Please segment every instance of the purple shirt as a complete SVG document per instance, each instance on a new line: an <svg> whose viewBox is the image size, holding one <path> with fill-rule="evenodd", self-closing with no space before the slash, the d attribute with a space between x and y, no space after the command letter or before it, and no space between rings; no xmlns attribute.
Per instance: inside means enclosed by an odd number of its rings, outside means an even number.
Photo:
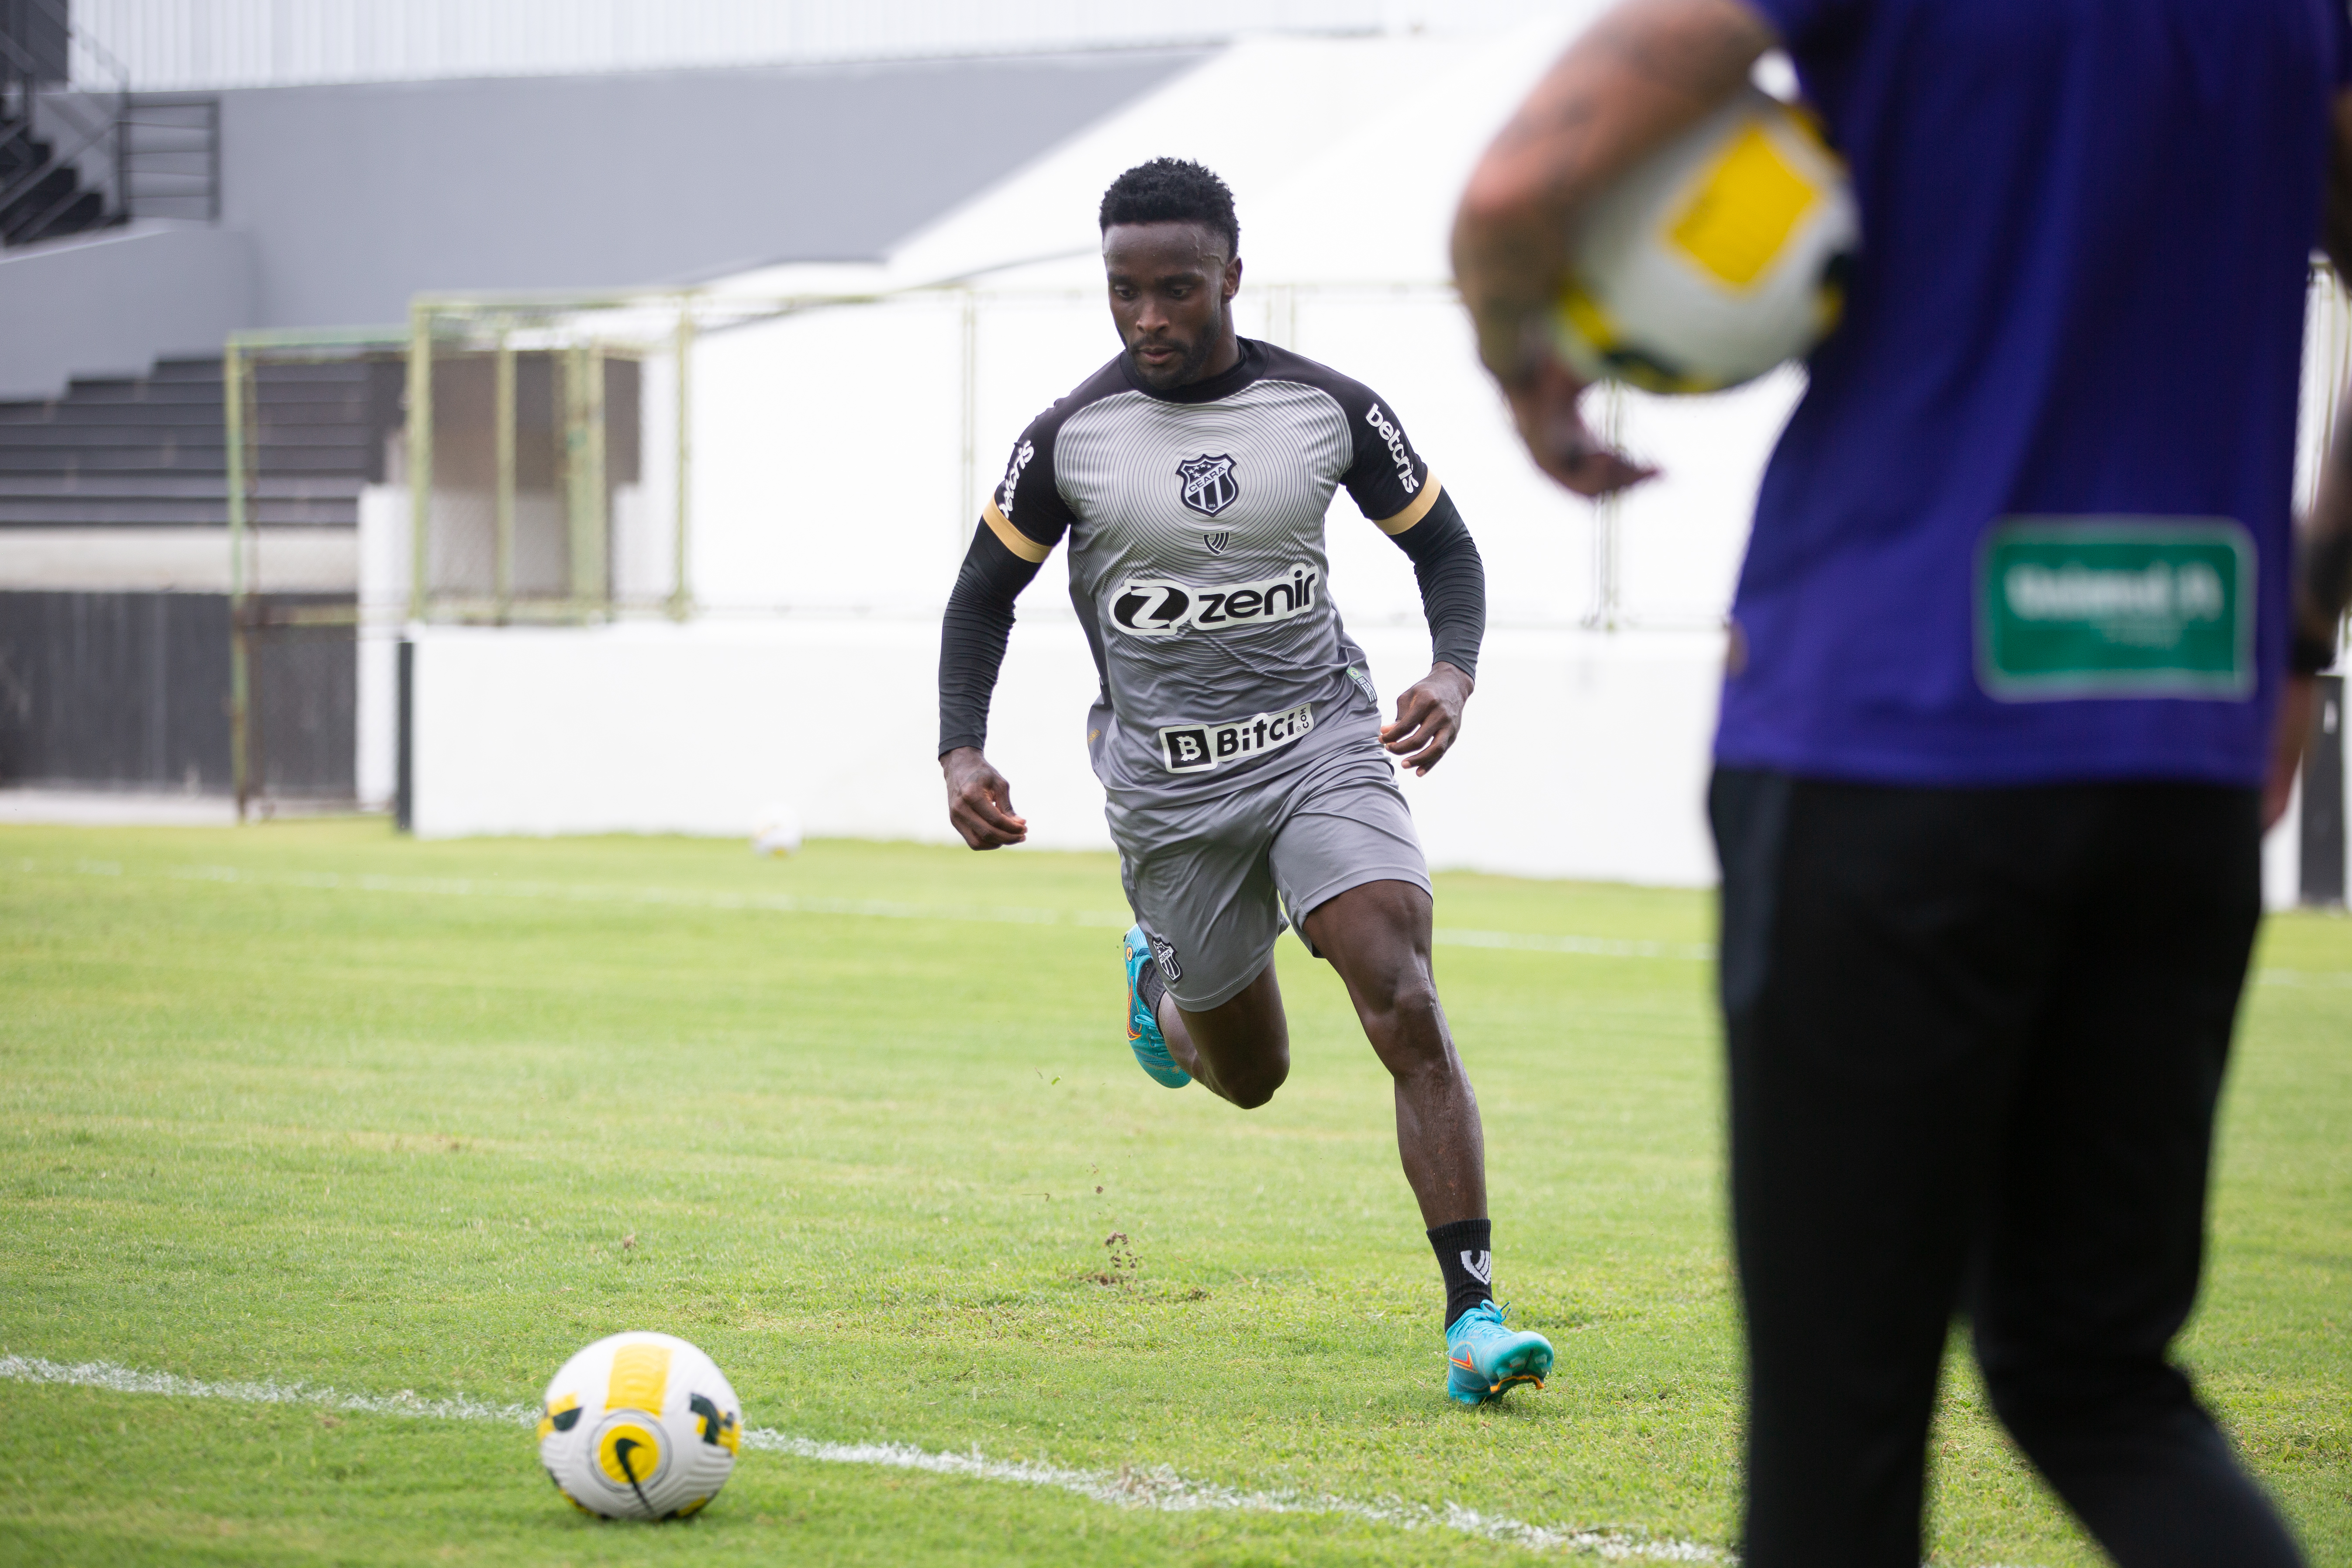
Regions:
<svg viewBox="0 0 2352 1568"><path fill-rule="evenodd" d="M1716 750L1720 763L1858 781L1967 785L2129 777L2260 784L2285 651L2291 498L2308 263L2320 231L2333 94L2352 79L2352 29L2343 0L1751 0L1779 28L1853 175L1864 235L1841 328L1812 356L1810 386L1767 470L1734 607L1735 638ZM2235 520L2251 542L2248 689L2229 694L1996 699L1984 674L1980 560L1998 519Z"/></svg>

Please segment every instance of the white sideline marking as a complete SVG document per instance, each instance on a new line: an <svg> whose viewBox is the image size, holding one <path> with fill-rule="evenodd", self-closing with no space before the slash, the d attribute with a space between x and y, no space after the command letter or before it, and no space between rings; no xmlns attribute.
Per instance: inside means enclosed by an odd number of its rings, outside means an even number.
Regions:
<svg viewBox="0 0 2352 1568"><path fill-rule="evenodd" d="M405 1390L393 1395L347 1394L333 1389L262 1380L212 1383L100 1362L65 1363L12 1353L0 1356L0 1378L27 1383L98 1388L118 1393L212 1399L251 1404L287 1404L358 1413L534 1425L541 1412L530 1406L488 1403L462 1395L429 1400Z"/></svg>
<svg viewBox="0 0 2352 1568"><path fill-rule="evenodd" d="M1171 1512L1207 1511L1328 1515L1406 1530L1444 1529L1534 1551L1560 1551L1618 1560L1698 1563L1732 1562L1729 1554L1698 1542L1650 1540L1613 1531L1550 1529L1447 1503L1439 1509L1393 1499L1368 1501L1293 1490L1251 1491L1186 1479L1167 1466L1092 1471L1038 1462L992 1460L976 1449L965 1454L929 1451L901 1443L826 1443L761 1428L745 1428L744 1447L819 1462L873 1466L1054 1489L1111 1506ZM487 1402L462 1395L430 1399L406 1390L392 1395L349 1394L331 1388L268 1381L206 1382L101 1362L66 1363L14 1353L0 1356L0 1379L177 1397L299 1405L359 1414L472 1421L530 1427L541 1414L537 1406Z"/></svg>
<svg viewBox="0 0 2352 1568"><path fill-rule="evenodd" d="M171 879L439 897L490 897L557 902L679 907L722 910L857 916L957 922L1068 926L1124 931L1134 922L1128 913L1001 906L937 906L883 900L856 900L607 885L332 873L257 874L226 866L197 866L161 873ZM1437 945L1564 953L1584 956L1707 961L1715 956L1712 945L1438 927L1433 936ZM72 864L78 875L120 877L125 872L119 862L83 859ZM47 868L36 859L17 862L26 873Z"/></svg>

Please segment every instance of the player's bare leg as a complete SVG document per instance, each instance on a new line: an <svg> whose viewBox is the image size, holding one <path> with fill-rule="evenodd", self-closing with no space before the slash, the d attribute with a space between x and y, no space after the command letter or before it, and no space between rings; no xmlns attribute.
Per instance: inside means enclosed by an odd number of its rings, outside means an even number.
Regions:
<svg viewBox="0 0 2352 1568"><path fill-rule="evenodd" d="M1314 948L1333 963L1346 984L1368 1039L1393 1079L1400 1155L1447 1281L1448 1394L1459 1404L1481 1405L1524 1383L1540 1386L1553 1362L1552 1347L1541 1335L1512 1331L1487 1295L1491 1233L1486 1217L1482 1129L1475 1093L1452 1041L1431 972L1432 905L1428 893L1413 883L1384 879L1348 890L1315 908L1303 921ZM1189 1014L1163 992L1154 1014L1171 1058L1206 1087L1244 1110L1265 1104L1288 1074L1287 1033L1274 967L1270 962L1243 992L1216 1008Z"/></svg>
<svg viewBox="0 0 2352 1568"><path fill-rule="evenodd" d="M1430 956L1432 906L1428 894L1410 882L1379 880L1345 891L1311 910L1305 922L1308 938L1341 975L1372 1048L1393 1078L1401 1161L1427 1226L1486 1218L1482 1131L1475 1095L1452 1041L1433 982ZM1286 1078L1289 1064L1286 1021L1271 961L1248 987L1223 1005L1198 1014L1184 1010L1163 993L1157 1015L1171 1057L1206 1088L1244 1110L1264 1105Z"/></svg>
<svg viewBox="0 0 2352 1568"><path fill-rule="evenodd" d="M1242 992L1215 1007L1196 1014L1180 1009L1172 995L1163 993L1156 1014L1171 1057L1205 1088L1243 1110L1255 1109L1266 1103L1287 1077L1289 1063L1286 1021L1272 960Z"/></svg>
<svg viewBox="0 0 2352 1568"><path fill-rule="evenodd" d="M1413 883L1383 879L1344 891L1309 911L1303 923L1314 947L1339 971L1374 1051L1392 1076L1400 1155L1427 1227L1486 1217L1482 1127L1475 1091L1454 1047L1436 990L1431 963L1432 902L1428 894Z"/></svg>

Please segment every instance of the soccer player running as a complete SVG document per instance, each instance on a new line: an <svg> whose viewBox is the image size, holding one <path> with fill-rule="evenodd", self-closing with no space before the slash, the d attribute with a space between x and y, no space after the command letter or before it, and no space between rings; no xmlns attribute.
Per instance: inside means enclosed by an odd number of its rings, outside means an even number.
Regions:
<svg viewBox="0 0 2352 1568"><path fill-rule="evenodd" d="M940 755L952 825L975 850L1024 840L1007 783L983 756L987 714L1020 594L1066 535L1071 594L1101 680L1086 734L1137 924L1124 937L1130 1046L1145 1073L1171 1089L1194 1080L1243 1110L1265 1105L1288 1075L1288 1043L1272 950L1286 923L1339 972L1374 1051L1393 1077L1400 1153L1444 1279L1449 1396L1472 1406L1547 1376L1554 1352L1540 1335L1509 1330L1494 1300L1480 1113L1433 984L1431 883L1391 756L1425 774L1454 743L1485 626L1483 564L1458 511L1381 398L1327 367L1235 332L1232 305L1243 277L1234 205L1224 183L1198 163L1161 158L1127 171L1105 193L1098 214L1111 313L1124 349L1024 430L971 543L946 611L940 663ZM1395 721L1383 727L1363 654L1347 637L1329 593L1323 516L1338 486L1412 560L1433 642L1433 668L1398 699Z"/></svg>
<svg viewBox="0 0 2352 1568"><path fill-rule="evenodd" d="M1765 50L1783 46L1852 171L1864 231L1843 327L1824 343L1764 479L1734 610L1710 805L1723 867L1721 989L1729 1062L1732 1206L1750 1357L1746 1562L1753 1568L1916 1568L1927 1438L1949 1320L1965 1310L1995 1410L2027 1455L2118 1564L2287 1568L2300 1552L2168 1352L2197 1291L2213 1116L2260 904L2258 847L2304 732L2312 672L2332 661L2352 563L2352 447L2340 441L2298 563L2289 538L2306 268L2315 243L2352 264L2352 28L2341 0L1632 0L1573 46L1488 152L1463 199L1454 259L1482 346L1539 465L1587 495L1639 480L1644 470L1591 439L1544 328L1583 202L1741 88Z"/></svg>

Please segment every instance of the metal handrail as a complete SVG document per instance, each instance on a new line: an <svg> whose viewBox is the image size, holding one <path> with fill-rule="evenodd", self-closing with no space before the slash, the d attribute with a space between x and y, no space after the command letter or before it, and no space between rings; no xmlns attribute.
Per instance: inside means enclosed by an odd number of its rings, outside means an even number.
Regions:
<svg viewBox="0 0 2352 1568"><path fill-rule="evenodd" d="M72 26L68 11L52 0L22 0L47 13L66 37L68 79L65 92L49 100L52 110L67 123L59 142L71 142L60 151L54 145L48 158L0 188L0 208L13 203L59 168L78 167L81 155L111 138L114 195L112 222L121 222L127 216L127 188L122 127L131 101L130 73L118 58L87 34ZM13 89L22 109L22 122L6 138L37 145L35 118L42 94L37 62L16 40L0 34L0 52L8 57L0 65L0 84ZM83 122L77 112L66 107L83 98L111 100L111 109L94 128ZM88 79L75 69L77 48L111 87L94 91L73 85ZM26 227L35 232L84 193L79 188L36 214Z"/></svg>
<svg viewBox="0 0 2352 1568"><path fill-rule="evenodd" d="M135 93L121 121L123 181L121 205L129 218L146 216L149 205L201 201L205 222L218 222L221 215L221 166L220 101L216 95ZM152 145L142 133L158 132L194 136L194 144Z"/></svg>

